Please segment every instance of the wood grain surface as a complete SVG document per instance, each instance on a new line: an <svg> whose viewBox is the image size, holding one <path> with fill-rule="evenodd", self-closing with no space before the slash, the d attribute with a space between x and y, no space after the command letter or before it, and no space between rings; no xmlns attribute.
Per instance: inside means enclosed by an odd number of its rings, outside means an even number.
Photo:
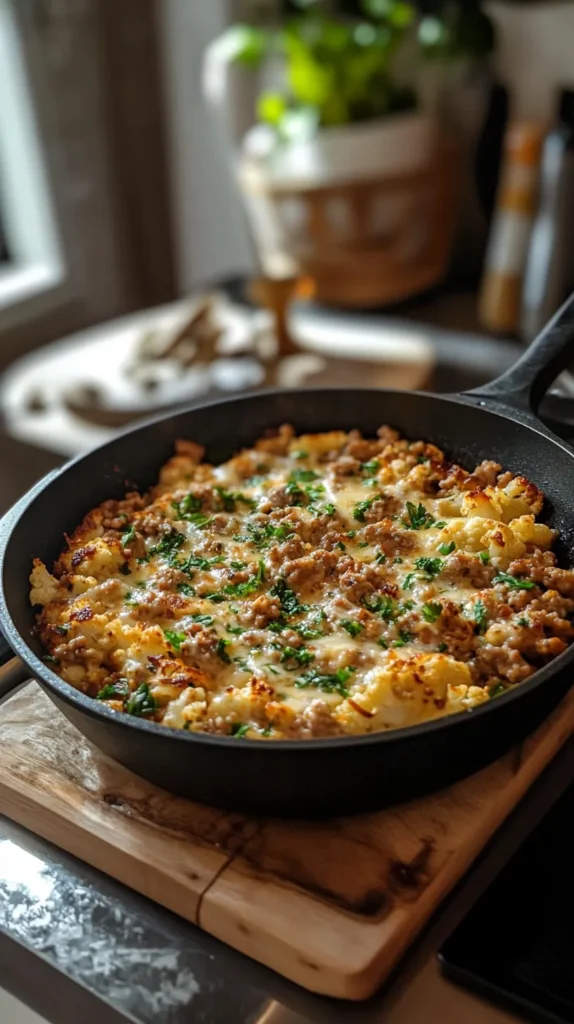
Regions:
<svg viewBox="0 0 574 1024"><path fill-rule="evenodd" d="M58 713L36 683L31 683L0 707L0 812L308 989L340 998L365 999L376 990L430 916L540 772L574 730L574 690L535 735L489 768L439 794L391 810L321 823L253 819L185 801L155 788L101 755Z"/></svg>

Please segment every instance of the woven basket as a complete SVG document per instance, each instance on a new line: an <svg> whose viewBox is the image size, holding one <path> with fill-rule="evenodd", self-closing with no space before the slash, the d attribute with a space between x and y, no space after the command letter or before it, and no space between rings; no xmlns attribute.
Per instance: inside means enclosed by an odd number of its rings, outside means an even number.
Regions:
<svg viewBox="0 0 574 1024"><path fill-rule="evenodd" d="M245 162L238 170L264 272L273 278L297 273L313 278L317 300L344 307L364 307L390 304L422 292L440 281L448 267L459 206L460 184L460 159L455 146L444 142L427 168L414 174L319 186L298 185L280 186L272 184L258 166Z"/></svg>

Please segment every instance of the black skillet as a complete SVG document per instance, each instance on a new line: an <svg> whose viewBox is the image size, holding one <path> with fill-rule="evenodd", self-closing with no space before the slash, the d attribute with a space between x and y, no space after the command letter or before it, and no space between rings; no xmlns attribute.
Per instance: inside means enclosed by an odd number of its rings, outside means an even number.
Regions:
<svg viewBox="0 0 574 1024"><path fill-rule="evenodd" d="M543 426L533 412L557 374L571 361L574 348L574 297L512 369L481 390L452 397L384 390L333 390L264 392L194 408L142 425L75 461L35 487L5 517L0 528L0 623L6 640L17 657L4 667L4 689L33 674L57 707L97 747L138 774L175 793L229 808L279 815L314 816L346 814L411 799L456 781L502 755L543 721L567 691L572 681L574 646L518 688L474 710L415 727L360 737L268 742L173 731L141 719L116 714L62 682L42 660L41 648L31 634L35 614L28 601L28 576L34 555L50 565L60 550L64 532L71 532L87 511L106 498L119 498L129 486L145 490L156 478L160 466L171 456L176 438L190 438L206 446L208 460L223 460L273 427L289 421L299 433L359 427L368 437L383 423L391 424L410 438L431 440L468 468L487 458L532 479L547 494L545 520L561 532L558 553L563 564L574 565L574 451Z"/></svg>

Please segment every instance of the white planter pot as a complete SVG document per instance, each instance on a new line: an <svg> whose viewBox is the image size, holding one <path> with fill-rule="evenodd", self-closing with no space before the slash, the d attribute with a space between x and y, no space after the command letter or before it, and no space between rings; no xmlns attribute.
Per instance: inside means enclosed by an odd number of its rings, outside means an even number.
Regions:
<svg viewBox="0 0 574 1024"><path fill-rule="evenodd" d="M394 177L415 173L429 165L436 148L438 132L436 119L430 114L415 112L406 114L397 114L377 121L320 130L312 140L285 144L276 143L266 155L263 167L271 182L279 186L319 186L371 178ZM250 148L247 139L246 150Z"/></svg>

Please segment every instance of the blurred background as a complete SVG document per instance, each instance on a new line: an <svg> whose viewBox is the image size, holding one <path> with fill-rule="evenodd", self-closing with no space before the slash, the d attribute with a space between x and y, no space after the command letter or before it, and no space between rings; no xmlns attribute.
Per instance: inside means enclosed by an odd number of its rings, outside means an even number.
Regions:
<svg viewBox="0 0 574 1024"><path fill-rule="evenodd" d="M463 390L493 378L510 365L574 286L574 7L573 3L463 0L39 0L0 0L0 397L3 510L50 467L103 441L139 418L189 402L260 386L347 385ZM569 415L565 397L574 391L568 372L560 378L548 416Z"/></svg>

